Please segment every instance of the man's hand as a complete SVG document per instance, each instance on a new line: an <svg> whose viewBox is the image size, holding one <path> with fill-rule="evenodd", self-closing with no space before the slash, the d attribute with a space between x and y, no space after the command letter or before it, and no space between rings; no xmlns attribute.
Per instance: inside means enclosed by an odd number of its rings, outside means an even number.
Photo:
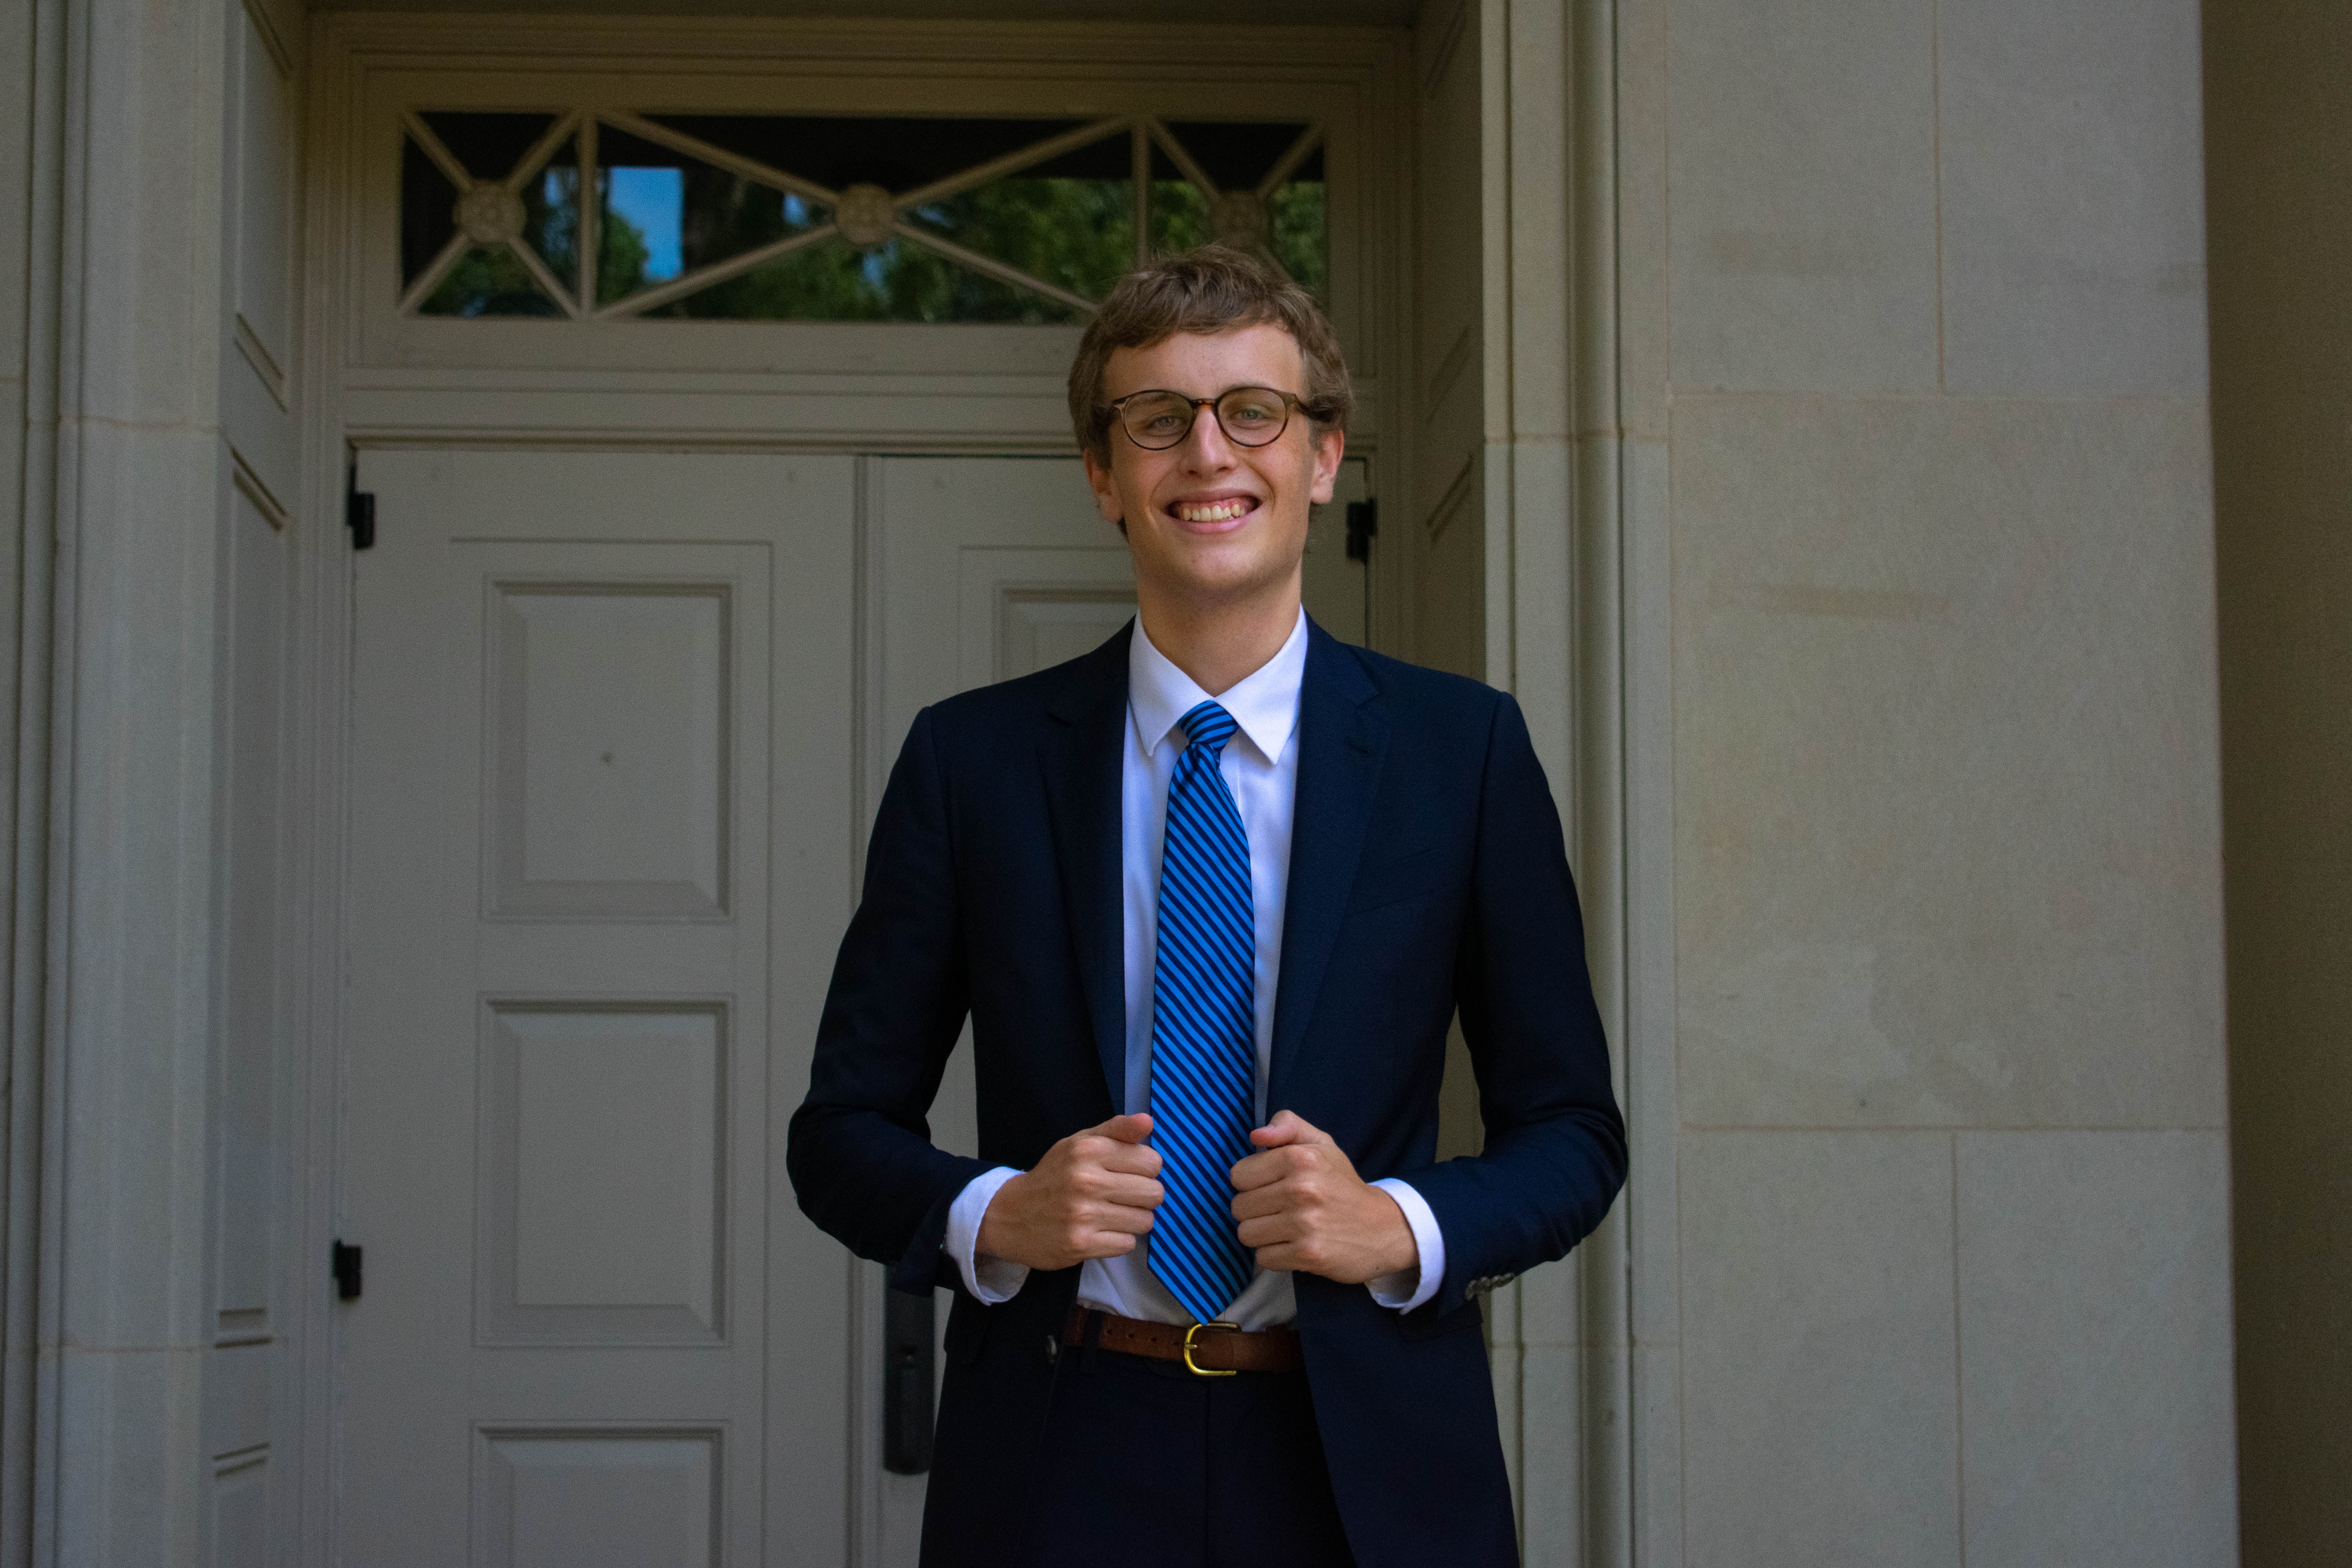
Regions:
<svg viewBox="0 0 2352 1568"><path fill-rule="evenodd" d="M1162 1163L1158 1152L1142 1145L1152 1129L1149 1114L1121 1115L1056 1142L1033 1170L1007 1180L989 1202L975 1243L979 1254L1041 1269L1062 1269L1086 1260L1120 1256L1133 1251L1139 1237L1148 1232L1165 1193L1157 1177Z"/></svg>
<svg viewBox="0 0 2352 1568"><path fill-rule="evenodd" d="M1418 1265L1418 1247L1402 1209L1388 1194L1365 1183L1332 1139L1289 1110L1283 1110L1249 1136L1261 1152L1237 1162L1230 1173L1238 1194L1232 1205L1243 1244L1256 1249L1258 1265L1265 1269L1306 1271L1345 1283L1360 1283Z"/></svg>

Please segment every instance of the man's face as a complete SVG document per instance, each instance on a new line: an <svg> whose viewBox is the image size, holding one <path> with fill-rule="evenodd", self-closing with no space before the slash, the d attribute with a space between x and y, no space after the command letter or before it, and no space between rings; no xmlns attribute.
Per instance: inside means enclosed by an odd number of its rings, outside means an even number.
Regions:
<svg viewBox="0 0 2352 1568"><path fill-rule="evenodd" d="M1299 577L1311 506L1330 500L1345 441L1338 430L1318 435L1304 410L1293 410L1278 439L1255 448L1231 441L1210 408L1200 408L1185 438L1161 451L1140 447L1115 423L1108 433L1109 466L1087 455L1087 473L1105 521L1123 522L1141 587L1205 604L1244 598ZM1303 358L1295 339L1280 325L1258 324L1213 334L1176 334L1149 348L1114 350L1105 369L1106 401L1149 390L1172 390L1191 398L1215 398L1236 387L1263 387L1303 396L1307 390Z"/></svg>

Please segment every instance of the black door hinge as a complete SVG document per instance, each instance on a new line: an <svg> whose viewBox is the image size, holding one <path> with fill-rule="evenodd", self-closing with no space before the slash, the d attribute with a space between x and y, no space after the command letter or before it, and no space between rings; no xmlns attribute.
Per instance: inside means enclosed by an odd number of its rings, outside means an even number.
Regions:
<svg viewBox="0 0 2352 1568"><path fill-rule="evenodd" d="M1377 500L1347 502L1345 517L1346 530L1345 552L1348 560L1369 563L1370 541L1377 533Z"/></svg>
<svg viewBox="0 0 2352 1568"><path fill-rule="evenodd" d="M362 1289L362 1248L337 1239L331 1244L331 1272L336 1286L339 1300L347 1301L360 1299Z"/></svg>
<svg viewBox="0 0 2352 1568"><path fill-rule="evenodd" d="M357 487L356 458L348 466L345 518L346 524L351 531L352 547L355 551L372 548L375 539L375 498L373 492L360 491Z"/></svg>

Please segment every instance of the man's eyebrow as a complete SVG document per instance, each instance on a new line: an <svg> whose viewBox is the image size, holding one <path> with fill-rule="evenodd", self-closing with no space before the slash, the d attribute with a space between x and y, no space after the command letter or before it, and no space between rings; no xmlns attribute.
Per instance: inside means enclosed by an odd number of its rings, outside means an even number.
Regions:
<svg viewBox="0 0 2352 1568"><path fill-rule="evenodd" d="M1280 392L1286 390L1270 383L1256 381L1240 381L1232 384L1216 393L1208 395L1211 399L1221 398L1232 392L1252 388ZM1179 395L1189 396L1193 395L1181 388L1166 386L1149 386L1106 398L1105 402L1116 402L1148 392L1161 391L1174 393ZM1293 393L1289 395L1304 398L1304 394Z"/></svg>

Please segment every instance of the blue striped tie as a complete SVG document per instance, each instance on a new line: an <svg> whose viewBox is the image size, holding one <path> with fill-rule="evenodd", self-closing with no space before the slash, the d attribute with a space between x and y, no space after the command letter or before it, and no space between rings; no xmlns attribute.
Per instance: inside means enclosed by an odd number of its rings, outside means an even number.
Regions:
<svg viewBox="0 0 2352 1568"><path fill-rule="evenodd" d="M1163 1197L1150 1240L1150 1268L1197 1321L1212 1322L1252 1279L1255 1260L1239 1241L1232 1212L1232 1164L1250 1153L1255 1072L1254 905L1246 831L1218 763L1238 725L1215 701L1202 701L1181 719L1190 742L1179 760L1170 786L1157 920L1150 1087L1153 1144L1162 1156Z"/></svg>

